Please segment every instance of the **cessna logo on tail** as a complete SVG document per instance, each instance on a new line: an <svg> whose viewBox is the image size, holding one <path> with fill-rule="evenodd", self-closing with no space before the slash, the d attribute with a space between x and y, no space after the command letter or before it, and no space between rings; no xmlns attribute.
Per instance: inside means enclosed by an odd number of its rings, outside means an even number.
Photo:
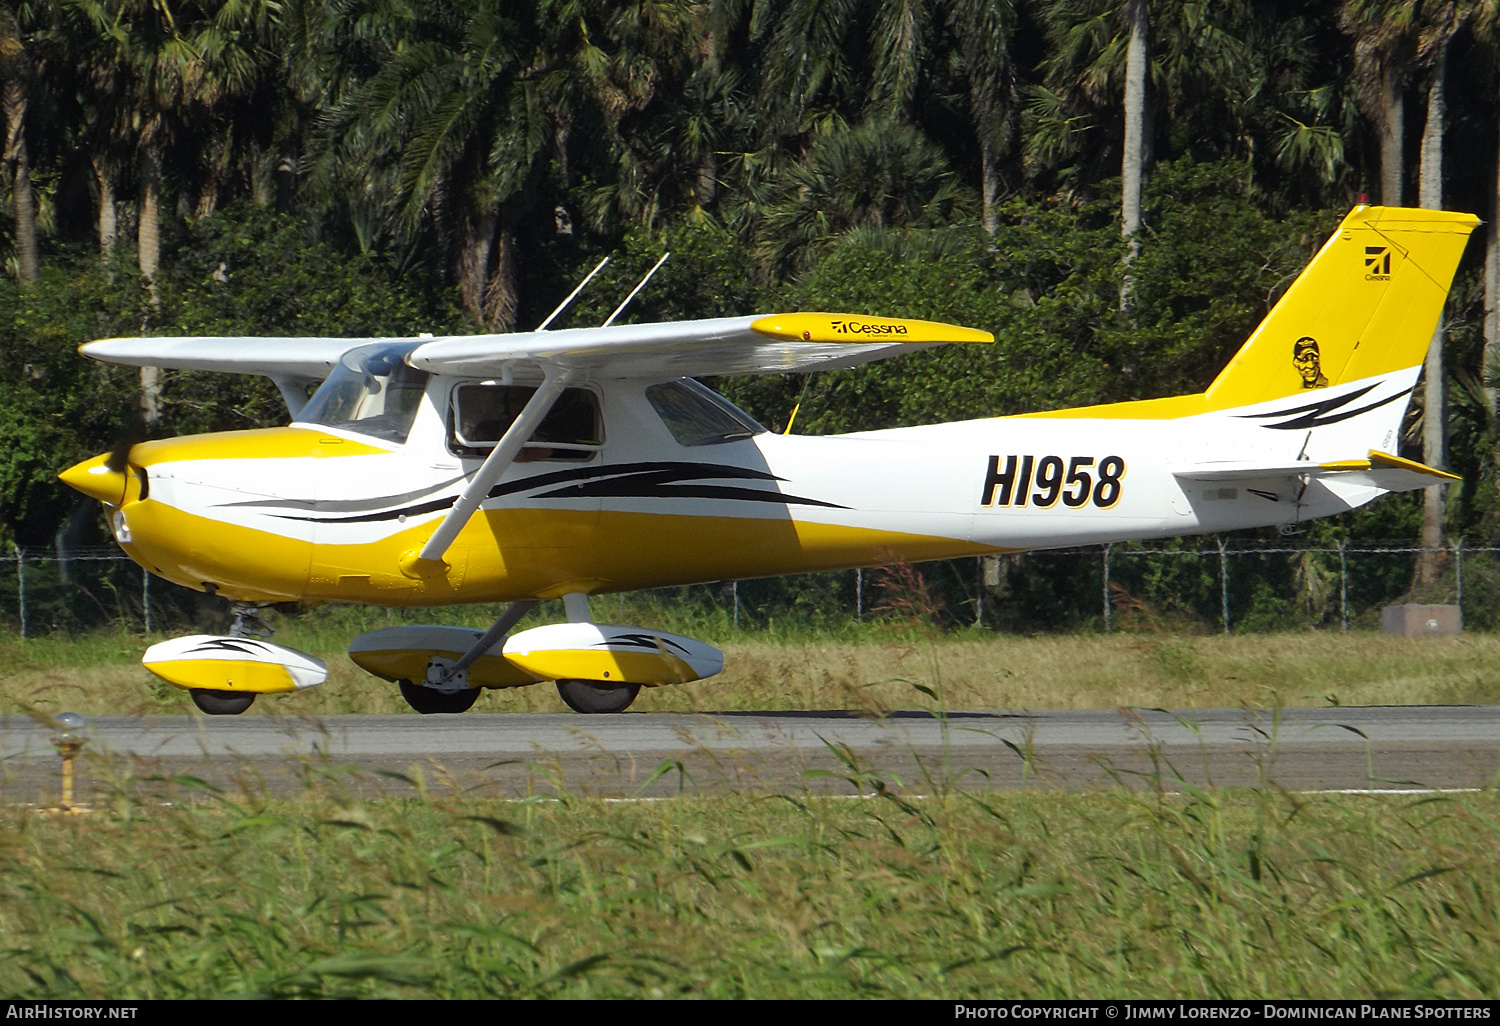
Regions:
<svg viewBox="0 0 1500 1026"><path fill-rule="evenodd" d="M834 332L841 334L887 335L892 334L903 335L907 334L907 326L899 324L875 324L851 320L832 320L831 325Z"/></svg>
<svg viewBox="0 0 1500 1026"><path fill-rule="evenodd" d="M1364 264L1366 269L1365 279L1371 281L1388 281L1390 277L1391 257L1389 248L1381 246L1365 246Z"/></svg>

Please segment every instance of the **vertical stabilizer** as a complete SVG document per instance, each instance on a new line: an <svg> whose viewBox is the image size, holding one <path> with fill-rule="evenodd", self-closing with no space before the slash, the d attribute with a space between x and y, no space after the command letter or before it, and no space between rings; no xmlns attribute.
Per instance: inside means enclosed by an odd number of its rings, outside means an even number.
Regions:
<svg viewBox="0 0 1500 1026"><path fill-rule="evenodd" d="M1423 361L1468 236L1479 223L1474 215L1435 210L1356 206L1205 393L1209 410L1239 407L1413 367Z"/></svg>

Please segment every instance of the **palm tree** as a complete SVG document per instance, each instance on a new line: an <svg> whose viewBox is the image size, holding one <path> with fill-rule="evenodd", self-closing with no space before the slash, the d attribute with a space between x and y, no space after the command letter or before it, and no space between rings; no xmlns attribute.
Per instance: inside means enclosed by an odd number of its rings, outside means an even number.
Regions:
<svg viewBox="0 0 1500 1026"><path fill-rule="evenodd" d="M1482 379L1490 412L1495 411L1500 385L1500 224L1500 160L1497 160L1490 204L1492 216L1487 219L1484 282L1485 289L1483 330L1485 342ZM1500 55L1500 0L1480 0L1474 5L1471 29L1493 54Z"/></svg>
<svg viewBox="0 0 1500 1026"><path fill-rule="evenodd" d="M782 10L766 46L762 109L770 112L769 139L807 137L842 130L854 119L916 124L918 96L924 84L946 83L952 70L969 101L968 117L980 150L979 174L985 227L993 233L1001 187L1001 166L1014 129L1015 74L1009 51L1016 24L1014 0L894 0L869 8L849 0L794 0ZM861 51L868 50L868 60L858 59ZM948 69L949 54L957 58Z"/></svg>
<svg viewBox="0 0 1500 1026"><path fill-rule="evenodd" d="M399 240L417 235L424 223L448 223L447 238L455 240L455 269L461 303L479 326L506 329L513 325L516 308L514 228L505 208L525 187L551 136L533 84L521 78L522 29L478 2L439 4L425 11L404 10L386 39L373 76L350 83L327 116L323 160L346 185L370 193Z"/></svg>
<svg viewBox="0 0 1500 1026"><path fill-rule="evenodd" d="M982 223L991 236L996 231L1000 196L1002 159L1009 150L1015 126L1016 92L1014 66L1010 56L1010 42L1015 30L1015 9L1010 0L953 0L947 7L947 23L959 54L964 77L967 81L971 121L980 146Z"/></svg>
<svg viewBox="0 0 1500 1026"><path fill-rule="evenodd" d="M1419 204L1426 209L1441 209L1443 202L1443 134L1446 115L1446 78L1449 47L1471 13L1470 5L1449 0L1422 4L1418 56L1428 63L1429 75L1426 119L1423 132L1419 170ZM1446 462L1447 409L1443 319L1441 314L1424 365L1423 459L1429 466L1442 467ZM1445 509L1442 487L1431 487L1425 489L1417 583L1431 585L1436 579L1441 566Z"/></svg>
<svg viewBox="0 0 1500 1026"><path fill-rule="evenodd" d="M31 164L26 140L27 114L34 72L34 65L23 38L23 30L15 10L7 7L0 10L0 76L4 79L0 99L5 121L5 139L3 158L11 176L18 278L23 282L34 281L40 275L35 200L31 178Z"/></svg>
<svg viewBox="0 0 1500 1026"><path fill-rule="evenodd" d="M884 121L872 121L860 126L818 136L803 159L787 168L778 181L761 224L759 247L763 261L777 269L802 269L808 267L819 250L842 235L860 228L875 229L943 224L964 208L965 195L940 150L913 127Z"/></svg>
<svg viewBox="0 0 1500 1026"><path fill-rule="evenodd" d="M1420 5L1402 0L1342 0L1339 13L1340 25L1354 40L1354 71L1360 104L1378 128L1380 140L1380 202L1399 207L1403 202L1405 127L1404 102L1406 84L1411 75L1416 54Z"/></svg>
<svg viewBox="0 0 1500 1026"><path fill-rule="evenodd" d="M1146 0L1128 0L1126 17L1128 37L1124 99L1124 140L1122 160L1122 235L1127 241L1126 266L1139 257L1142 197L1147 155L1145 115L1146 109L1146 72L1149 50ZM1134 311L1134 279L1128 272L1122 280L1120 310L1128 316Z"/></svg>
<svg viewBox="0 0 1500 1026"><path fill-rule="evenodd" d="M68 14L89 28L86 60L94 66L84 80L99 91L98 110L114 112L96 127L94 165L99 185L101 249L109 246L106 236L114 199L109 149L117 136L111 129L123 129L135 151L140 188L137 224L137 267L151 290L153 308L157 305L156 278L160 264L163 173L169 144L195 117L201 124L224 99L250 91L268 58L262 42L279 7L275 0L186 0L175 7L159 0L66 0ZM161 386L159 369L141 368L143 418L148 428L158 420Z"/></svg>

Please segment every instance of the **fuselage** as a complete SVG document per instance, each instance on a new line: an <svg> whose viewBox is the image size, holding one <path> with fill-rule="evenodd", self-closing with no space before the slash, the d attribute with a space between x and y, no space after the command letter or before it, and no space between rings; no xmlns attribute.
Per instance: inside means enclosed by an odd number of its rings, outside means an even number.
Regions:
<svg viewBox="0 0 1500 1026"><path fill-rule="evenodd" d="M136 445L112 519L122 548L149 570L176 583L243 601L340 601L402 605L484 602L593 593L1292 523L1348 509L1381 492L1355 475L1335 488L1287 474L1284 485L1247 488L1182 479L1174 470L1214 460L1337 458L1347 454L1346 434L1370 442L1369 416L1315 433L1290 427L1255 409L1196 413L1188 406L1024 416L820 437L710 430L663 401L662 383L625 379L585 383L572 389L574 434L537 441L506 472L447 552L443 574L414 575L401 569L401 557L422 547L485 456L464 434L492 432L460 408L460 389L500 389L499 383L432 376L414 393L405 435L326 414L287 427L167 439ZM1411 382L1387 377L1378 387L1393 394ZM1378 412L1387 420L1405 401Z"/></svg>

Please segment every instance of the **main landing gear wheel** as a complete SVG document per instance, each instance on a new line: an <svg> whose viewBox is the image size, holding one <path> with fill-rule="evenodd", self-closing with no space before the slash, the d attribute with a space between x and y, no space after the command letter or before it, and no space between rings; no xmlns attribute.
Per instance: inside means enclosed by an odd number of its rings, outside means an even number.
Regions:
<svg viewBox="0 0 1500 1026"><path fill-rule="evenodd" d="M411 708L421 714L453 714L465 712L475 704L480 689L472 688L450 693L441 692L403 679L398 681L401 694Z"/></svg>
<svg viewBox="0 0 1500 1026"><path fill-rule="evenodd" d="M188 690L192 701L206 715L238 715L249 709L255 700L256 693L193 688Z"/></svg>
<svg viewBox="0 0 1500 1026"><path fill-rule="evenodd" d="M559 694L565 704L575 712L587 714L598 713L618 713L628 708L638 695L641 686L637 684L623 685L605 685L600 682L574 679L558 679L556 683Z"/></svg>

